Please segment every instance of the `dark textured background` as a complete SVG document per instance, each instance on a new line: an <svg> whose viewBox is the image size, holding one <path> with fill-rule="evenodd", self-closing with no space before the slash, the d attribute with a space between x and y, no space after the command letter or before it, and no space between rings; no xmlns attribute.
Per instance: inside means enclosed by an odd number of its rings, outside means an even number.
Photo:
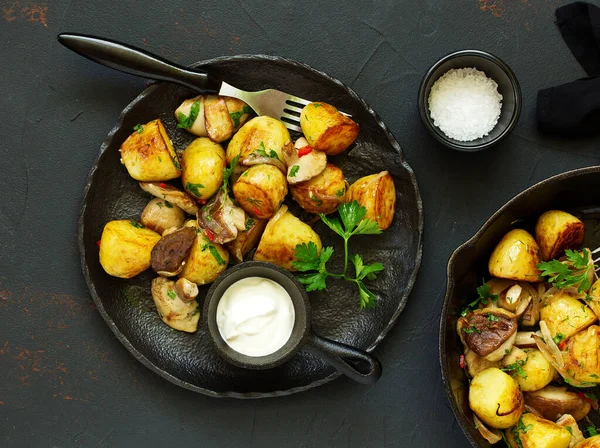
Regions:
<svg viewBox="0 0 600 448"><path fill-rule="evenodd" d="M566 140L540 135L534 127L536 90L585 76L552 23L557 0L416 0L300 2L285 0L269 3L240 0L157 2L0 0L0 177L4 185L0 201L0 447L100 447L145 446L268 447L272 446L323 447L467 446L450 411L440 378L437 343L438 319L445 286L445 265L452 250L472 235L492 212L525 187L564 170L597 164L600 139ZM413 293L398 323L376 352L384 364L384 375L377 385L364 387L343 378L304 394L263 401L215 400L175 387L143 367L122 347L95 310L82 277L76 245L76 223L85 180L101 143L122 109L145 87L145 81L95 65L59 46L54 37L62 31L93 33L132 43L184 64L221 55L244 53L278 54L305 62L350 84L380 115L398 139L417 174L426 211L424 261ZM515 71L524 92L523 114L514 133L495 149L475 154L454 153L434 142L421 124L416 107L418 83L429 66L445 53L466 48L486 49L504 59Z"/></svg>

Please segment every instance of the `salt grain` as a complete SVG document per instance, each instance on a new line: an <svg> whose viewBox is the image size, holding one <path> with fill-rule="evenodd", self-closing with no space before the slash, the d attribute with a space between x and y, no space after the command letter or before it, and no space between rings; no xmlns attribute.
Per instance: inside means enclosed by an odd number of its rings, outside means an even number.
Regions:
<svg viewBox="0 0 600 448"><path fill-rule="evenodd" d="M450 69L433 84L428 100L430 113L435 125L441 129L447 137L460 141L471 141L488 135L498 122L502 105L502 95L497 92L498 85L495 81L487 77L485 73L474 68Z"/></svg>

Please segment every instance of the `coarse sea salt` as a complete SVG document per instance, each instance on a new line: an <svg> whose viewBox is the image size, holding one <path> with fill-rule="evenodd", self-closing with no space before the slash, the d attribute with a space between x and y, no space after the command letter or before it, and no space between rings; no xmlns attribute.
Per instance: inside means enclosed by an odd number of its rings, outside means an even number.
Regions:
<svg viewBox="0 0 600 448"><path fill-rule="evenodd" d="M431 117L435 125L443 131L447 137L460 141L471 141L488 135L498 122L502 105L502 96L497 89L498 85L494 80L487 77L485 73L474 68L450 69L434 83L429 94L428 103Z"/></svg>

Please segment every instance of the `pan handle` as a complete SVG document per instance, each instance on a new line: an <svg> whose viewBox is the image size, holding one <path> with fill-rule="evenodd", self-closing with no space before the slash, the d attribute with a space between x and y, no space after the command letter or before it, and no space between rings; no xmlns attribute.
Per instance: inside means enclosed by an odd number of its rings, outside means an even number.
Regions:
<svg viewBox="0 0 600 448"><path fill-rule="evenodd" d="M382 368L379 360L367 352L348 345L320 337L316 335L312 334L307 343L306 350L320 358L334 367L342 373L353 380L363 384L371 384L376 382L380 377L382 372Z"/></svg>
<svg viewBox="0 0 600 448"><path fill-rule="evenodd" d="M88 35L73 33L60 33L57 38L60 43L77 53L93 61L111 68L127 73L156 80L173 82L195 90L201 93L217 93L222 83L208 74L190 70L133 46L106 39Z"/></svg>

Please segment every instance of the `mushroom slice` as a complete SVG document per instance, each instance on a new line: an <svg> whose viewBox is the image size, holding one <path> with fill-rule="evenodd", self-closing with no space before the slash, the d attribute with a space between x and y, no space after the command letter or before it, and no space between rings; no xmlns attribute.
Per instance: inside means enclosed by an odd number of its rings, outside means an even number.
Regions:
<svg viewBox="0 0 600 448"><path fill-rule="evenodd" d="M490 444L494 444L502 440L502 434L501 430L497 429L488 429L482 421L477 417L475 413L473 413L473 419L475 424L475 428L477 428L483 438L485 438Z"/></svg>
<svg viewBox="0 0 600 448"><path fill-rule="evenodd" d="M179 278L175 283L175 291L180 299L185 302L189 302L197 298L199 292L198 287L196 284L190 281L185 278Z"/></svg>
<svg viewBox="0 0 600 448"><path fill-rule="evenodd" d="M275 150L268 150L262 147L250 153L243 159L242 158L241 164L247 167L260 164L269 164L274 166L278 168L282 173L286 174L286 167L277 154ZM282 151L285 155L285 151L289 148L293 148L290 141L289 144L282 147Z"/></svg>
<svg viewBox="0 0 600 448"><path fill-rule="evenodd" d="M310 146L307 140L303 136L295 142L294 147L289 146L284 148L283 153L287 167L287 180L289 184L295 184L309 180L317 176L324 171L327 165L327 157L324 152L316 150Z"/></svg>
<svg viewBox="0 0 600 448"><path fill-rule="evenodd" d="M139 182L140 187L145 191L157 197L176 205L187 213L193 215L195 215L198 211L198 207L196 203L189 195L173 186L168 184L155 182Z"/></svg>
<svg viewBox="0 0 600 448"><path fill-rule="evenodd" d="M557 425L565 427L570 432L571 436L571 440L568 448L574 448L577 444L585 439L582 432L579 428L577 423L573 416L568 414L564 414L556 422Z"/></svg>
<svg viewBox="0 0 600 448"><path fill-rule="evenodd" d="M157 308L158 313L164 323L174 329L186 332L192 333L197 330L200 316L200 309L196 301L184 302L177 295L175 288L175 281L159 276L152 281L151 289L153 299Z"/></svg>
<svg viewBox="0 0 600 448"><path fill-rule="evenodd" d="M196 118L189 128L185 127L188 132L200 137L207 137L208 135L205 124L204 97L201 95L185 100L175 111L175 118L182 124L187 121L191 114L192 107L197 108L198 112ZM193 105L198 101L198 107Z"/></svg>
<svg viewBox="0 0 600 448"><path fill-rule="evenodd" d="M245 229L239 232L236 239L225 244L226 247L230 253L232 262L241 263L246 255L257 245L267 224L268 220L256 219L246 215Z"/></svg>
<svg viewBox="0 0 600 448"><path fill-rule="evenodd" d="M235 206L229 195L222 190L221 190L209 201L209 203L198 212L198 223L206 230L210 240L215 243L223 244L236 239L238 235L238 231L245 229L246 216L244 210L239 207Z"/></svg>
<svg viewBox="0 0 600 448"><path fill-rule="evenodd" d="M152 250L151 257L152 267L154 271L161 275L169 277L176 275L182 270L195 238L196 233L194 229L189 227L185 227L173 232L169 233L161 238L157 243Z"/></svg>
<svg viewBox="0 0 600 448"><path fill-rule="evenodd" d="M204 101L204 115L206 131L210 139L215 142L220 143L232 137L234 130L234 126L226 103L223 97L212 95L208 95Z"/></svg>
<svg viewBox="0 0 600 448"><path fill-rule="evenodd" d="M514 345L520 348L537 348L534 338L533 340L533 335L541 336L541 332L527 331L518 331L514 344Z"/></svg>
<svg viewBox="0 0 600 448"><path fill-rule="evenodd" d="M510 349L516 338L517 326L517 320L514 314L501 308L484 308L468 313L466 316L459 318L457 325L458 332L462 341L466 345L478 355L484 357L490 361L498 361L504 357L506 349Z"/></svg>
<svg viewBox="0 0 600 448"><path fill-rule="evenodd" d="M559 387L548 385L538 391L524 392L525 403L538 411L544 418L554 421L562 415L567 414L572 415L575 420L581 420L587 415L591 408L591 405L585 398L574 392L568 391L566 387Z"/></svg>
<svg viewBox="0 0 600 448"><path fill-rule="evenodd" d="M142 224L160 234L163 234L168 228L173 227L180 228L183 224L185 219L185 215L182 209L165 200L157 198L154 198L147 204L142 213L140 220Z"/></svg>

